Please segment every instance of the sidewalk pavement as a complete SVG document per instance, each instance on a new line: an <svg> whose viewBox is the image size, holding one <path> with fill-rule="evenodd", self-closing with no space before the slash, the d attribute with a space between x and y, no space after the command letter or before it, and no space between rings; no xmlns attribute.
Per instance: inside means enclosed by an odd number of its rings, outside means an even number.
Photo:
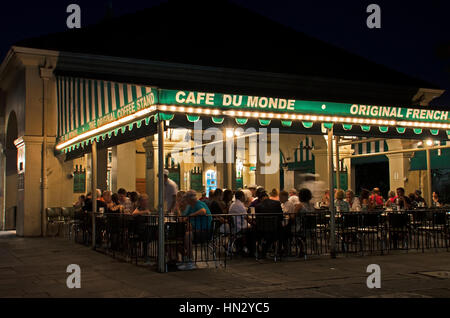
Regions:
<svg viewBox="0 0 450 318"><path fill-rule="evenodd" d="M271 260L266 260L262 263L251 260L229 262L226 268L220 267L216 269L212 262L209 268L203 268L191 271L160 274L148 267L133 265L94 251L87 247L73 243L61 238L17 238L13 232L0 232L0 297L187 297L191 298L232 297L296 297L304 298L315 297L418 297L422 298L439 297L450 297L450 252L404 253L379 256L355 256L332 259L326 256L309 260L285 261L275 263ZM78 264L81 269L81 289L68 289L65 281L69 275L66 271L68 264ZM381 289L369 289L365 282L370 273L365 273L368 264L378 264L381 268Z"/></svg>

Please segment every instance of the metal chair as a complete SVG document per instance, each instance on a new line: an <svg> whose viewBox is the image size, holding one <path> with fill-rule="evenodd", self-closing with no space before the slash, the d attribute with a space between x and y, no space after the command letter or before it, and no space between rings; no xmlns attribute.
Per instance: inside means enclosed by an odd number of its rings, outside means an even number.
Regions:
<svg viewBox="0 0 450 318"><path fill-rule="evenodd" d="M421 243L423 253L425 248L430 248L431 242L433 241L433 248L445 247L443 245L448 249L448 224L446 212L442 211L431 212L430 211L424 221L420 225L415 228L418 238L418 242L420 245L420 238L422 238ZM419 245L416 247L419 248Z"/></svg>
<svg viewBox="0 0 450 318"><path fill-rule="evenodd" d="M342 250L344 253L355 252L359 251L357 247L362 248L361 244L362 244L361 238L359 234L359 230L361 222L361 216L357 213L350 212L346 213L342 213L341 222L337 224L337 232L341 241ZM354 247L353 251L351 250L353 245Z"/></svg>
<svg viewBox="0 0 450 318"><path fill-rule="evenodd" d="M57 207L53 207L55 208L46 208L46 218L47 222L46 226L46 230L47 236L49 232L49 228L54 227L56 227L56 233L51 236L55 236L55 237L59 235L61 231L61 227L63 226L64 222L64 220L61 213L61 208Z"/></svg>
<svg viewBox="0 0 450 318"><path fill-rule="evenodd" d="M406 249L408 252L409 244L409 215L404 212L402 213L388 213L388 227L389 249L398 249L398 242L401 241L402 243L402 249Z"/></svg>
<svg viewBox="0 0 450 318"><path fill-rule="evenodd" d="M381 247L379 250L383 253L385 247L384 230L381 221L381 213L377 212L372 212L370 213L363 213L359 214L360 218L360 223L358 227L358 232L361 244L361 251L364 255L366 244L367 243L370 252L372 253L377 250L381 242Z"/></svg>

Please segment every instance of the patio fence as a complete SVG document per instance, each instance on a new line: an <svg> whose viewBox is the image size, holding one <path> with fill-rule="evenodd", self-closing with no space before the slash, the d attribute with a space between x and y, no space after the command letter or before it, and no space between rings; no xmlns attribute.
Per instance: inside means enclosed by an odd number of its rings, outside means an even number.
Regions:
<svg viewBox="0 0 450 318"><path fill-rule="evenodd" d="M239 215L227 214L193 217L165 216L165 261L168 267L185 262L207 263L216 266L225 266L231 261L242 258L281 261L330 255L330 211L319 210L311 213L293 214L251 214ZM351 212L335 214L335 250L338 255L381 255L398 251L410 252L449 251L450 239L450 208L395 211ZM138 264L156 264L158 256L158 225L159 219L157 215L135 216L119 214L104 214L96 213L94 219L92 213L78 212L69 208L62 208L59 213L54 209L50 209L47 216L49 225L57 226L65 236L81 244L91 246L93 237L93 222L95 222L95 250Z"/></svg>

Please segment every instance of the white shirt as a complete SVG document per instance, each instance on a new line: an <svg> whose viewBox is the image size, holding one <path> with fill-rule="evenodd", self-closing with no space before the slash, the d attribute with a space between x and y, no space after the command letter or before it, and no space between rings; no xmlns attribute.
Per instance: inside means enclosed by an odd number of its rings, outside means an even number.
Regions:
<svg viewBox="0 0 450 318"><path fill-rule="evenodd" d="M347 201L349 203L350 207L350 211L354 212L359 211L361 211L361 206L359 198L355 197L353 198L353 202L351 203L346 200L344 201Z"/></svg>
<svg viewBox="0 0 450 318"><path fill-rule="evenodd" d="M295 204L289 200L281 204L283 212L284 213L295 213Z"/></svg>
<svg viewBox="0 0 450 318"><path fill-rule="evenodd" d="M165 181L164 190L164 200L166 205L165 209L167 210L171 207L174 202L174 196L176 196L178 189L177 185L173 180L169 179L168 178L166 183Z"/></svg>
<svg viewBox="0 0 450 318"><path fill-rule="evenodd" d="M290 196L288 200L291 202L295 205L300 203L299 199L297 195L294 195Z"/></svg>
<svg viewBox="0 0 450 318"><path fill-rule="evenodd" d="M295 204L289 200L281 204L281 206L284 214L283 225L284 226L286 226L287 225L292 214L295 213Z"/></svg>
<svg viewBox="0 0 450 318"><path fill-rule="evenodd" d="M235 216L233 217L235 221L235 227L237 233L243 229L247 229L248 227L247 221L246 219L247 213L247 209L243 203L239 200L235 200L231 205L229 210L229 214L241 215L243 216Z"/></svg>

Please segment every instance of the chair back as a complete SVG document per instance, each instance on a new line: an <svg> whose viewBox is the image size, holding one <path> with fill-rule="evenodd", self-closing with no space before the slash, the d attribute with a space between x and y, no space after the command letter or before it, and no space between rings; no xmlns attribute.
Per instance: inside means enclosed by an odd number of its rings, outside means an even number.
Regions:
<svg viewBox="0 0 450 318"><path fill-rule="evenodd" d="M281 213L278 217L278 215L258 215L256 218L256 223L257 231L263 233L276 233L280 230L282 217Z"/></svg>
<svg viewBox="0 0 450 318"><path fill-rule="evenodd" d="M361 215L357 213L343 213L342 216L342 225L344 229L353 228L355 228L359 226L360 225Z"/></svg>
<svg viewBox="0 0 450 318"><path fill-rule="evenodd" d="M61 213L61 208L57 207L52 207L54 208L46 208L47 220L51 222L60 220L62 216Z"/></svg>
<svg viewBox="0 0 450 318"><path fill-rule="evenodd" d="M380 223L380 213L375 213L371 212L373 213L366 213L360 214L361 218L361 222L360 226L366 228L373 228L378 227L378 226Z"/></svg>
<svg viewBox="0 0 450 318"><path fill-rule="evenodd" d="M433 214L433 224L439 226L441 226L446 225L447 221L447 217L446 212L436 212L434 213Z"/></svg>
<svg viewBox="0 0 450 318"><path fill-rule="evenodd" d="M408 224L409 216L407 213L389 213L388 216L390 228L395 229L401 229L406 228Z"/></svg>

